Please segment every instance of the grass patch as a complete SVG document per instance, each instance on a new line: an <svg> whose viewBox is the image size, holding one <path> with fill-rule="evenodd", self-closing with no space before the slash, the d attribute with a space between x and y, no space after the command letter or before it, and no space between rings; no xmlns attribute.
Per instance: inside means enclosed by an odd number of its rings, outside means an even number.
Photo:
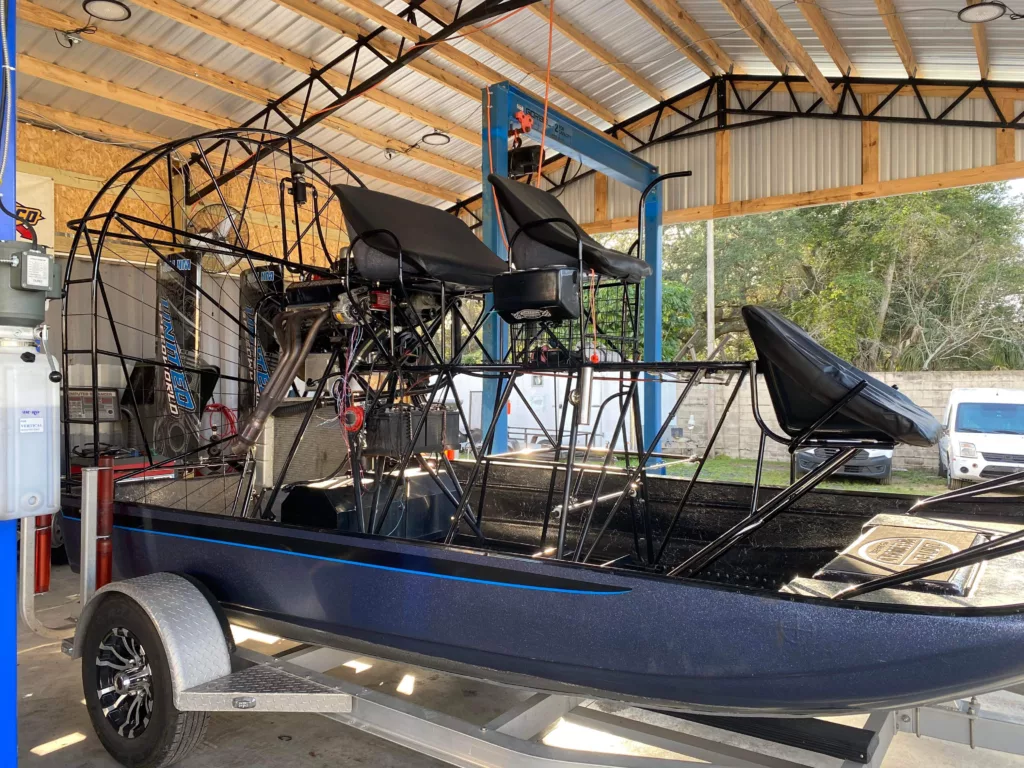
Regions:
<svg viewBox="0 0 1024 768"><path fill-rule="evenodd" d="M821 489L888 493L897 493L918 496L931 496L945 491L945 481L927 470L893 471L891 485L883 486L873 481L848 478L832 479L821 484ZM701 480L712 482L731 482L753 484L757 462L752 459L740 459L725 457L716 457L708 461L701 474ZM789 485L789 466L787 462L773 462L765 461L762 475L762 485L784 487ZM680 477L692 477L696 464L674 464L668 468L668 474Z"/></svg>

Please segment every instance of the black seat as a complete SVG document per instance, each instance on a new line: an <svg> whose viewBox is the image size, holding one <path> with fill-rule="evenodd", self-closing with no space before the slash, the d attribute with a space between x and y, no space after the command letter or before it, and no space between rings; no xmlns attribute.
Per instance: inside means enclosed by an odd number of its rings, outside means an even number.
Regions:
<svg viewBox="0 0 1024 768"><path fill-rule="evenodd" d="M507 264L487 248L459 218L435 208L364 188L336 184L333 188L340 201L350 240L356 243L351 252L360 274L370 280L384 282L395 282L398 277L399 243L401 250L404 272L407 276L439 279L454 288L490 291L494 277L508 271Z"/></svg>
<svg viewBox="0 0 1024 768"><path fill-rule="evenodd" d="M574 221L566 209L554 195L536 187L492 174L488 178L495 191L507 237L511 240L519 229L529 224L547 219L558 218ZM577 236L567 224L549 223L531 227L516 238L511 256L516 269L532 269L558 266L579 267ZM644 261L607 248L579 229L583 243L583 259L585 268L601 276L636 283L651 274L651 267Z"/></svg>
<svg viewBox="0 0 1024 768"><path fill-rule="evenodd" d="M779 425L792 438L811 426L862 381L866 382L865 388L813 435L818 439L873 440L926 447L934 445L940 437L940 425L934 417L897 390L870 376L830 352L815 341L802 329L773 310L754 306L744 306L742 314L758 356L758 370L764 374Z"/></svg>

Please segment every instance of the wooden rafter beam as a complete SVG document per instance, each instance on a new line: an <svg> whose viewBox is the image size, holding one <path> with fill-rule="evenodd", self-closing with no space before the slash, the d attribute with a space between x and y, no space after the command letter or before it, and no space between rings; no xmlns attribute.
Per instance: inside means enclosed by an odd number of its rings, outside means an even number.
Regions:
<svg viewBox="0 0 1024 768"><path fill-rule="evenodd" d="M674 25L678 27L689 39L692 45L701 50L722 72L738 74L742 73L731 58L702 26L686 11L678 0L652 0L653 5L664 13ZM632 6L644 5L643 0L628 0Z"/></svg>
<svg viewBox="0 0 1024 768"><path fill-rule="evenodd" d="M225 92L261 105L277 99L277 95L269 90L98 28L94 33L85 38L89 42L103 46ZM339 117L331 116L324 121L324 125L377 147L404 155L475 181L480 179L480 170L379 133ZM26 1L19 3L19 19L47 28L58 29L72 29L81 24L77 20ZM284 110L294 115L301 115L304 105L294 100L285 103Z"/></svg>
<svg viewBox="0 0 1024 768"><path fill-rule="evenodd" d="M657 102L663 101L666 97L653 83L619 60L617 56L600 45L561 16L555 13L553 19L554 26L563 35L579 46ZM550 17L550 7L542 0L526 7L547 24Z"/></svg>
<svg viewBox="0 0 1024 768"><path fill-rule="evenodd" d="M26 55L19 55L19 69L20 73L162 116L210 129L231 128L238 126L235 122L208 112L174 102L92 76L42 61ZM358 173L363 174L450 202L457 202L463 197L453 191L349 158L338 158Z"/></svg>
<svg viewBox="0 0 1024 768"><path fill-rule="evenodd" d="M698 52L699 48L695 44L678 33L673 25L667 22L642 0L626 0L627 4L651 26L696 66L709 77L713 76L715 72ZM660 6L673 6L681 11L671 0L667 2L655 0L656 4ZM706 35L696 36L690 35L693 40L703 39ZM723 69L719 63L718 66L725 71L729 71L728 67Z"/></svg>
<svg viewBox="0 0 1024 768"><path fill-rule="evenodd" d="M427 37L418 27L407 20L389 11L371 0L340 0L341 4L372 21L409 40L418 42ZM486 82L497 82L505 78L499 73L449 44L443 42L431 47L429 51ZM294 10L299 6L312 6L311 0L274 0ZM476 96L480 100L481 94L479 87ZM364 34L364 30L359 31Z"/></svg>
<svg viewBox="0 0 1024 768"><path fill-rule="evenodd" d="M25 122L61 128L76 133L105 138L121 143L129 144L139 148L148 148L166 143L169 139L111 123L48 106L24 100L19 98L17 102L18 119Z"/></svg>
<svg viewBox="0 0 1024 768"><path fill-rule="evenodd" d="M306 75L320 66L318 62L202 12L172 0L133 0L134 5L140 6L211 36ZM411 118L429 127L443 130L451 135L476 146L481 146L481 137L478 132L470 130L446 118L386 93L380 88L376 88L365 94L365 98L389 109ZM346 75L339 72L326 72L323 79L343 92L348 90L350 84ZM353 80L350 87L356 88L360 82Z"/></svg>
<svg viewBox="0 0 1024 768"><path fill-rule="evenodd" d="M799 66L807 80L811 83L824 102L834 113L837 109L839 97L790 28L785 23L770 0L747 0L749 6L760 21L771 34L790 58Z"/></svg>
<svg viewBox="0 0 1024 768"><path fill-rule="evenodd" d="M536 77L539 73L543 73L544 68L486 33L473 26L467 26L461 31L474 45L494 55L523 72ZM619 119L615 114L581 91L553 74L551 80L552 90L572 100L606 122L614 125ZM438 20L443 24L450 24L454 19L454 13L434 0L425 0L420 6L423 11Z"/></svg>
<svg viewBox="0 0 1024 768"><path fill-rule="evenodd" d="M790 70L790 65L784 53L771 37L753 16L741 0L720 0L722 5L747 36L752 40L781 74L785 74Z"/></svg>
<svg viewBox="0 0 1024 768"><path fill-rule="evenodd" d="M367 33L359 25L309 0L274 0L277 4L340 34L354 41ZM410 68L464 95L477 101L481 100L482 89L480 85L473 83L420 57L410 64ZM394 59L399 56L399 46L378 36L372 43L375 49Z"/></svg>
<svg viewBox="0 0 1024 768"><path fill-rule="evenodd" d="M971 28L976 51L980 75L981 79L985 80L989 78L990 70L990 58L988 42L985 24L972 24ZM969 5L975 5L983 0L967 0Z"/></svg>
<svg viewBox="0 0 1024 768"><path fill-rule="evenodd" d="M838 38L834 30L815 0L798 0L797 4L802 14L843 76L856 76L854 66Z"/></svg>
<svg viewBox="0 0 1024 768"><path fill-rule="evenodd" d="M874 0L892 41L896 48L908 76L916 77L918 73L918 64L909 40L892 0Z"/></svg>
<svg viewBox="0 0 1024 768"><path fill-rule="evenodd" d="M409 40L419 41L430 36L416 25L384 8L371 0L338 0L343 4L374 22ZM492 84L508 80L507 76L485 65L459 49L447 43L441 43L431 47L430 52ZM275 0L291 6L297 3L306 4L311 0ZM558 110L567 119L576 120L576 118ZM482 97L482 90L478 89L476 95L478 102ZM530 94L541 100L537 94Z"/></svg>

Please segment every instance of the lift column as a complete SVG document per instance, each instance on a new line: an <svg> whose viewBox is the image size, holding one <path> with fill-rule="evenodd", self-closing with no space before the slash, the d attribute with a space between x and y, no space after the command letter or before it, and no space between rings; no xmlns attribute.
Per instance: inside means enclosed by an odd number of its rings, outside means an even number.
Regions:
<svg viewBox="0 0 1024 768"><path fill-rule="evenodd" d="M533 127L525 134L539 143L544 122L544 105L540 100L506 81L485 88L483 96L483 179L482 210L484 243L503 259L508 258L494 201L493 191L487 181L487 174L507 175L509 131L516 112L521 111L533 118ZM605 134L572 119L552 108L548 110L545 145L586 166L641 192L658 177L658 168L638 158ZM662 351L662 209L660 191L656 188L649 193L644 212L644 257L653 270L644 286L644 361L660 362ZM647 375L643 388L645 445L650 446L662 421L660 383ZM502 320L495 318L485 332L485 349L496 359L504 355L508 336ZM496 381L485 379L481 422L484 432L490 421L497 393ZM507 413L502 413L495 431L494 453L507 451Z"/></svg>
<svg viewBox="0 0 1024 768"><path fill-rule="evenodd" d="M18 522L14 519L0 520L0 765L16 766L17 762L17 624L18 601L17 534ZM0 184L0 193L5 206L12 211L16 205L15 136L17 123L16 116L9 115L9 122L4 131L5 148L8 153L8 165ZM10 88L17 94L13 58L16 54L16 0L0 0L5 6L4 46L10 59L10 68L0 74L10 77ZM0 241L14 241L16 237L16 223L11 217L0 215ZM6 506L6 499L0 502Z"/></svg>

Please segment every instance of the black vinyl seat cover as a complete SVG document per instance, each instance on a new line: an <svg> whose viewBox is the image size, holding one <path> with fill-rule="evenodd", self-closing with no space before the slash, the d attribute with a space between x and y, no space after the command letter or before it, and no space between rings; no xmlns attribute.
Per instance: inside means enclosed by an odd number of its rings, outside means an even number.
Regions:
<svg viewBox="0 0 1024 768"><path fill-rule="evenodd" d="M814 424L819 418L862 380L867 386L812 437L819 439L877 440L926 447L934 445L939 440L941 428L936 418L895 389L872 377L830 352L815 341L802 329L773 310L754 306L744 306L741 312L758 355L758 369L764 374L779 425L789 436L794 436Z"/></svg>
<svg viewBox="0 0 1024 768"><path fill-rule="evenodd" d="M574 220L554 194L527 184L492 174L488 178L494 189L501 211L507 237L511 240L517 230L530 223L555 218ZM579 267L577 236L567 224L549 223L528 229L517 237L511 257L517 269L530 269L558 266ZM644 261L607 248L581 230L584 266L601 276L636 283L651 274L651 267Z"/></svg>
<svg viewBox="0 0 1024 768"><path fill-rule="evenodd" d="M393 282L398 278L398 246L400 242L404 271L408 275L428 277L468 289L491 291L494 276L508 271L508 265L485 246L459 218L436 208L360 187L336 184L333 188L341 204L350 240L365 236L352 249L352 255L361 274L372 281ZM376 230L383 230L394 234L398 243L388 234L366 235Z"/></svg>

